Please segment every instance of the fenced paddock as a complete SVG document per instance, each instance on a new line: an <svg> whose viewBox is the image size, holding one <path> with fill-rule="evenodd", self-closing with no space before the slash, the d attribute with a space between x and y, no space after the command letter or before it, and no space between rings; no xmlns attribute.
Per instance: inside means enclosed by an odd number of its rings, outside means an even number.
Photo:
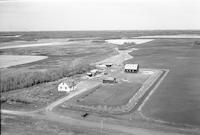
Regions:
<svg viewBox="0 0 200 135"><path fill-rule="evenodd" d="M137 83L130 82L132 83L130 83L125 82L121 83L112 85L103 85L102 87L96 88L96 90L92 93L88 95L82 95L84 96L80 97L80 101L79 104L91 106L106 105L111 106L122 105L127 103L130 98L134 95L141 86L141 84Z"/></svg>

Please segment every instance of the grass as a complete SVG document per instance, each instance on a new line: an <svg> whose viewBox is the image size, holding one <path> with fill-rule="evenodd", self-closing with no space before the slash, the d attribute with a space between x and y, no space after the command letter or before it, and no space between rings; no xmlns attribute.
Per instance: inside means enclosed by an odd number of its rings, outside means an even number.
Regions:
<svg viewBox="0 0 200 135"><path fill-rule="evenodd" d="M116 52L112 50L113 47L103 43L95 42L82 42L78 43L74 43L61 46L37 47L18 48L8 49L1 50L1 53L13 55L13 54L24 55L47 55L48 57L47 59L30 63L9 67L10 68L0 70L1 78L0 87L1 85L1 104L2 108L11 109L24 109L26 110L39 108L44 106L66 95L66 93L60 92L57 91L57 86L65 77L70 78L76 76L78 76L74 78L80 78L81 74L93 68L90 64L91 63L101 60L112 55ZM51 39L49 40L45 40L45 42L51 42L55 40ZM54 39L59 42L61 42L64 40ZM35 43L32 40L31 43ZM12 42L8 44L13 44Z"/></svg>
<svg viewBox="0 0 200 135"><path fill-rule="evenodd" d="M15 110L15 109L20 110L31 110L43 107L52 102L64 96L66 96L66 93L64 92L58 92L57 89L58 84L62 81L60 79L59 81L49 82L50 83L45 83L31 87L20 89L3 93L2 92L1 99L1 105L2 109L6 109Z"/></svg>
<svg viewBox="0 0 200 135"><path fill-rule="evenodd" d="M130 82L132 83L123 82L121 83L120 83L113 85L105 84L107 85L101 85L97 87L91 89L76 97L72 99L68 102L63 103L60 107L66 109L78 110L87 111L97 112L99 113L101 112L115 114L119 114L123 112L126 112L129 107L130 109L131 105L130 106L129 101L137 91L138 91L142 84L140 83Z"/></svg>
<svg viewBox="0 0 200 135"><path fill-rule="evenodd" d="M54 81L64 77L67 77L86 72L92 68L89 64L110 55L114 52L111 46L106 45L103 43L83 42L78 43L73 43L61 46L38 47L17 48L1 50L3 54L31 55L44 55L49 57L44 60L34 62L15 66L1 71L1 92L5 92L7 91L19 89L36 85L43 83L48 82ZM56 39L57 42L64 42L60 39ZM52 41L52 39L44 41L48 42Z"/></svg>
<svg viewBox="0 0 200 135"><path fill-rule="evenodd" d="M59 92L57 89L58 86L60 82L72 80L75 82L76 85L80 80L82 75L81 74L77 74L77 75L60 79L58 80L46 83L42 83L31 87L24 88L1 93L1 107L4 109L11 109L16 110L14 109L21 110L32 110L46 106L46 105L55 101L58 99L63 97L67 95L67 93L65 92Z"/></svg>
<svg viewBox="0 0 200 135"><path fill-rule="evenodd" d="M159 39L136 47L140 49L132 53L134 57L135 58L127 62L133 62L140 63L141 67L148 68L166 68L170 70L168 74L156 91L153 94L143 107L142 112L145 116L155 119L163 120L167 122L172 123L179 124L183 126L188 124L198 126L200 125L200 118L199 114L200 110L199 106L200 102L200 86L198 82L200 82L200 49L195 46L194 43L198 39Z"/></svg>
<svg viewBox="0 0 200 135"><path fill-rule="evenodd" d="M80 42L75 42L60 46L54 45L56 46L44 46L36 47L18 48L6 49L0 50L0 54L7 55L31 55L36 56L34 55L41 56L48 56L48 58L37 62L37 61L33 63L16 66L14 67L18 68L27 67L33 69L44 69L57 68L61 66L66 65L74 64L74 61L76 61L76 64L82 63L89 64L97 61L107 57L113 55L115 52L112 45L104 44L104 43L85 41L78 41ZM52 39L48 39L50 40L45 40L45 42L50 42L54 41L59 42L67 42L61 39L55 39L55 41ZM13 46L13 43L6 43L8 44L12 44ZM30 42L26 42L27 45ZM44 42L43 40L40 42Z"/></svg>
<svg viewBox="0 0 200 135"><path fill-rule="evenodd" d="M151 97L144 107L143 112L145 115L149 117L167 121L171 121L177 123L182 123L200 125L199 108L200 101L199 100L199 91L200 87L198 82L200 82L199 77L200 70L199 57L200 51L198 47L194 47L194 42L198 39L159 39L136 47L140 50L132 52L134 59L127 61L133 63L140 63L141 67L150 68L169 68L170 70L168 75L159 87ZM80 37L89 36L97 36L103 35L102 39L103 38L120 37L118 32L112 32L71 32L64 32L65 34L61 32L56 33L56 32L49 34L51 32L36 33L38 32L30 33L25 33L21 38L31 37L33 39L37 37L41 38L45 35L49 35L45 38L60 37L59 34L63 36L64 38L69 37L77 37L77 33L79 33ZM183 31L179 32L173 31L162 31L148 32L144 31L140 32L128 31L130 32L122 32L121 36L140 36L140 35L177 34L185 33L190 34L199 33L199 31L194 32L192 31L185 32ZM37 52L36 50L34 53L39 54L44 51ZM46 53L43 55L50 55L53 53ZM1 53L6 53L10 51L7 50ZM25 90L30 91L30 88ZM80 56L79 54L74 57ZM66 55L67 58L70 55ZM62 56L65 54L63 52ZM94 48L97 46L93 46ZM55 62L52 63L55 64Z"/></svg>
<svg viewBox="0 0 200 135"><path fill-rule="evenodd" d="M22 116L18 116L2 115L1 118L1 133L7 135L5 134L14 135L35 135L33 134L42 135L85 135L99 135L103 134L110 135L114 135L117 133L113 131L107 131L103 130L102 133L100 130L94 129L89 129L85 127L71 125L66 123L64 124L60 122L55 122L47 120L39 119L28 117Z"/></svg>
<svg viewBox="0 0 200 135"><path fill-rule="evenodd" d="M113 106L120 106L126 104L129 100L137 91L141 86L141 84L135 83L134 82L130 83L123 82L123 83L112 85L106 85L99 88L98 88L91 93L90 94L81 96L79 101L81 102L77 102L80 104L92 106L104 105Z"/></svg>

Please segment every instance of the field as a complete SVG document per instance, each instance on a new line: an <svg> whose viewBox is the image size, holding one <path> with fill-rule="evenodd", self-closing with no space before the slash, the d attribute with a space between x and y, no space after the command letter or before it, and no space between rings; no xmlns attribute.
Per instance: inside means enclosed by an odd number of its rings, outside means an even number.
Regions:
<svg viewBox="0 0 200 135"><path fill-rule="evenodd" d="M126 82L122 83L113 85L106 85L101 87L94 90L93 91L93 92L88 95L82 96L78 103L80 104L92 106L104 105L111 106L120 106L126 104L130 98L134 95L141 86L141 84L137 83L127 83Z"/></svg>
<svg viewBox="0 0 200 135"><path fill-rule="evenodd" d="M199 77L200 61L199 63L200 55L200 50L199 46L194 43L200 39L156 39L154 41L135 46L138 50L129 53L135 57L125 62L126 63L139 63L142 69L143 68L169 69L169 73L160 85L150 97L148 101L144 105L141 110L142 115L143 115L151 121L155 121L179 127L199 127L200 123L200 119L199 114L200 110L199 106L200 102L199 97L199 89L200 87L198 82L200 82ZM103 90L100 92L97 91L91 94L96 97L94 98L90 97L90 95L83 99L83 104L89 104L89 101L92 100L91 105L96 105L96 101L102 104L105 102L102 98L98 98L98 96L105 97L100 94ZM130 117L128 114L123 116L119 116L126 119ZM134 117L134 112L132 112Z"/></svg>
<svg viewBox="0 0 200 135"><path fill-rule="evenodd" d="M41 56L48 58L34 62L12 65L0 69L1 79L0 83L1 87L1 107L2 111L1 126L1 131L5 134L55 134L62 135L66 134L81 135L119 134L123 132L122 134L166 134L164 135L184 134L199 135L200 131L200 58L200 39L190 38L173 38L167 35L184 34L200 34L200 31L172 31L124 31L60 32L26 32L0 33L0 55L12 55ZM105 42L104 40L125 38L130 39L136 36L153 36L156 35L161 35L161 37L156 36L154 40L139 45L130 43L124 44L119 46ZM77 86L76 90L69 94L64 92L58 92L57 87L59 83L70 79L74 81ZM85 73L95 68L94 64L109 63L110 62L114 64L112 67L101 70L99 74L94 77L88 77ZM139 63L140 69L138 73L124 73L124 65L127 63ZM102 79L109 76L116 77L118 82L114 84L106 84L102 83ZM17 49L15 45L23 45ZM145 89L144 93L140 92Z"/></svg>
<svg viewBox="0 0 200 135"><path fill-rule="evenodd" d="M95 129L89 129L82 127L76 126L76 127L69 124L64 124L56 122L52 122L48 120L36 119L34 119L29 117L17 116L5 115L1 117L1 134L4 135L28 135L26 134L33 135L35 134L40 135L56 135L54 134L61 135L100 135L102 134L113 135L117 134L115 132L103 131Z"/></svg>
<svg viewBox="0 0 200 135"><path fill-rule="evenodd" d="M41 84L26 88L19 89L7 92L2 93L1 98L1 105L2 109L22 110L32 110L36 109L41 108L53 102L54 101L67 95L67 93L65 92L58 92L57 87L59 83L66 80L73 79L77 84L80 80L80 75L74 75L76 76L64 78L56 81L45 83Z"/></svg>
<svg viewBox="0 0 200 135"><path fill-rule="evenodd" d="M102 83L103 78L107 76L108 75L101 75L96 78L92 78L87 81L89 82L96 81L102 84L97 87L92 88L81 94L61 104L58 108L62 110L63 114L65 111L65 109L72 109L83 111L89 110L92 112L97 112L107 114L121 114L126 112L126 113L133 109L139 101L140 97L142 97L147 89L150 85L150 84L156 82L152 80L159 78L158 77L162 74L159 74L163 72L154 70L153 71L145 69L140 69L140 70L137 74L133 73L124 73L123 69L119 69L120 66L113 66L106 71L109 75L110 76L115 76L117 79L117 83L111 84L106 84Z"/></svg>
<svg viewBox="0 0 200 135"><path fill-rule="evenodd" d="M83 42L76 42L71 42L61 46L53 45L54 46L49 46L23 47L17 48L1 49L1 53L5 57L0 57L6 59L2 60L7 62L0 66L4 66L14 63L9 62L6 56L19 55L20 58L27 56L30 61L30 57L36 57L35 55L47 58L42 60L29 63L22 63L23 61L18 59L18 63L15 62L14 64L21 64L23 65L14 65L8 68L1 69L1 91L6 93L2 93L1 102L3 108L11 108L20 109L37 108L45 105L61 97L65 96L65 93L57 93L57 86L60 81L58 80L64 78L66 79L77 74L81 74L87 72L94 67L89 65L89 64L105 58L110 56L116 53L112 45L108 45L103 43L89 41ZM53 39L46 39L48 40L36 41L24 41L23 44L33 44L39 42L53 42ZM66 40L56 39L54 40L57 42L63 43ZM7 43L2 43L0 46L5 44L12 45L16 42L9 42ZM17 45L20 43L16 43ZM5 92L10 91L12 92ZM76 77L73 78L76 79Z"/></svg>
<svg viewBox="0 0 200 135"><path fill-rule="evenodd" d="M113 55L113 46L105 43L94 42L90 41L81 41L67 42L60 39L61 40L56 39L58 40L56 45L47 46L25 47L19 48L1 49L1 50L0 54L5 55L31 55L36 56L34 55L43 56L49 56L47 57L49 58L44 61L36 62L33 64L29 65L25 65L27 68L27 66L32 69L37 69L56 68L60 66L61 65L68 65L73 64L75 65L80 63L83 61L89 63L100 60L103 58ZM52 39L48 39L50 40L45 40L45 42L49 43L53 42ZM38 44L36 43L40 41L34 41L36 42L31 41L31 44ZM27 46L28 46L29 42L30 41L26 41ZM8 44L15 44L14 42L12 43L6 43ZM65 44L61 46L57 44ZM3 42L0 46L3 44L6 44L4 43ZM19 67L23 67L25 66L21 66ZM71 62L74 61L73 63Z"/></svg>
<svg viewBox="0 0 200 135"><path fill-rule="evenodd" d="M169 35L188 34L200 34L200 32L197 30L149 30L127 31L124 30L120 31L56 31L30 32L0 32L0 42L19 41L32 41L40 39L50 39L55 38L53 39L60 38L81 38L79 39L85 38L89 38L108 39L115 39L124 37L131 38L129 37L143 36L162 35ZM14 36L18 35L17 36L17 37Z"/></svg>
<svg viewBox="0 0 200 135"><path fill-rule="evenodd" d="M167 68L170 70L169 73L165 79L146 103L142 109L142 113L149 118L163 121L167 122L171 124L184 125L189 125L200 126L200 114L199 116L200 108L199 106L200 102L200 86L198 82L200 82L200 60L200 47L196 46L194 42L200 39L159 39L136 47L140 49L132 54L136 57L132 60L127 61L130 62L135 62L139 63L142 67L161 68Z"/></svg>

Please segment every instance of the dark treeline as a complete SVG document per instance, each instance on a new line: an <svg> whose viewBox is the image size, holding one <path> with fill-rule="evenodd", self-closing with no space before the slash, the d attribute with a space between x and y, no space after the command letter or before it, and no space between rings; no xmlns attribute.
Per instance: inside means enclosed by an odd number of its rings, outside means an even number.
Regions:
<svg viewBox="0 0 200 135"><path fill-rule="evenodd" d="M89 65L85 65L83 66L79 66L73 67L69 69L69 68L62 67L62 68L52 70L48 70L44 72L38 71L29 71L23 72L5 73L1 73L1 79L0 84L1 88L1 92L5 92L9 91L23 88L32 86L43 83L48 82L54 81L60 79L64 77L69 77L77 74L81 74L87 71L92 69L93 67Z"/></svg>

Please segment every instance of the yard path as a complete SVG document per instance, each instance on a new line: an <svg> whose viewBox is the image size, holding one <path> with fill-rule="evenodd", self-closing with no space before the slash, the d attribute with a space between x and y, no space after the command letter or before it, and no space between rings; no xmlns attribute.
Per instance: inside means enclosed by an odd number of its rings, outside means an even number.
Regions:
<svg viewBox="0 0 200 135"><path fill-rule="evenodd" d="M133 56L129 55L129 53L135 50L136 50L138 49L134 48L127 50L125 50L121 51L117 48L114 49L119 53L116 55L101 61L97 62L96 64L111 63L116 65L120 65L124 63L123 62L129 59L133 58Z"/></svg>

